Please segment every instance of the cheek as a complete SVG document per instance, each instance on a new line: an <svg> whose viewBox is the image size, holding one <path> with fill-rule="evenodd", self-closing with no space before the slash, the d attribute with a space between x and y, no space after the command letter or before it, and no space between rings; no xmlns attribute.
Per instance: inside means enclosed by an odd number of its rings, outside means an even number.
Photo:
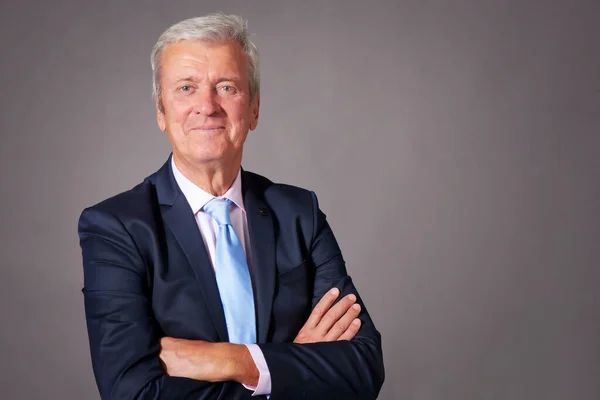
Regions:
<svg viewBox="0 0 600 400"><path fill-rule="evenodd" d="M173 98L168 99L169 103L169 107L167 111L168 119L173 123L181 123L186 120L188 115L191 113L192 109L190 102L183 99Z"/></svg>
<svg viewBox="0 0 600 400"><path fill-rule="evenodd" d="M237 136L244 134L250 127L250 115L245 110L241 110L237 109L237 110L231 112L228 116L231 124L235 131Z"/></svg>
<svg viewBox="0 0 600 400"><path fill-rule="evenodd" d="M183 136L185 133L185 126L187 118L187 114L179 113L172 113L167 116L167 126L170 131L175 135L179 137Z"/></svg>
<svg viewBox="0 0 600 400"><path fill-rule="evenodd" d="M240 124L247 121L250 114L249 111L249 107L246 100L242 98L236 98L222 105L222 107L228 115L229 119L237 124Z"/></svg>

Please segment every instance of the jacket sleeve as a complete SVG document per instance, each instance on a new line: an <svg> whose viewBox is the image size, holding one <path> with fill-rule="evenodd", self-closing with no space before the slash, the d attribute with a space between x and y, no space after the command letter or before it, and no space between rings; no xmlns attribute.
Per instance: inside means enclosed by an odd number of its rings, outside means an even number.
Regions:
<svg viewBox="0 0 600 400"><path fill-rule="evenodd" d="M362 324L360 330L353 340L310 344L278 343L260 344L271 374L272 385L271 400L288 399L376 399L384 380L384 369L380 334L375 327L347 272L339 247L325 216L319 209L316 197L312 192L313 208L313 231L310 249L312 262L315 268L315 278L312 305L313 309L328 290L336 286L341 292L339 299L351 293L355 294L362 308L360 317Z"/></svg>
<svg viewBox="0 0 600 400"><path fill-rule="evenodd" d="M90 207L81 214L78 227L83 259L84 279L83 291L92 365L101 398L114 400L183 399L207 400L212 399L251 399L251 392L236 382L214 383L183 378L171 377L165 374L159 359L161 331L153 315L147 265L134 241L121 221L109 212Z"/></svg>

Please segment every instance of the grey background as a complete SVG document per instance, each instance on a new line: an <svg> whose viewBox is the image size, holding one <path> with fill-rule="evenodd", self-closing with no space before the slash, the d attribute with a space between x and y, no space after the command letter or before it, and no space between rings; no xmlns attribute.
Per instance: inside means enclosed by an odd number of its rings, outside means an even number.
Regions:
<svg viewBox="0 0 600 400"><path fill-rule="evenodd" d="M160 32L179 20L217 10L244 14L262 54L262 106L259 127L247 141L244 167L280 181L315 189L341 244L349 269L383 337L387 376L380 399L558 399L597 400L600 396L600 225L599 221L600 187L600 9L598 1L399 1L395 2L305 1L241 1L5 2L0 6L1 176L0 383L1 399L93 399L98 397L90 364L81 292L82 270L75 224L82 208L129 188L160 167L169 153L168 139L156 127L151 99L149 53Z"/></svg>

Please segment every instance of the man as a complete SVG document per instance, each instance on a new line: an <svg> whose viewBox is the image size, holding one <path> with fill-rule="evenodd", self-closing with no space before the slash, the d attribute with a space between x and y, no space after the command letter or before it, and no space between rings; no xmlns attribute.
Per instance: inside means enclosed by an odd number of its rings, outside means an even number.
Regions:
<svg viewBox="0 0 600 400"><path fill-rule="evenodd" d="M243 145L249 131L256 128L260 111L258 51L248 39L243 19L221 13L179 22L162 34L152 52L157 124L169 137L173 153L163 167L136 187L83 211L78 225L84 264L84 298L93 369L102 399L245 399L264 395L274 399L371 399L377 396L384 378L380 337L347 273L341 252L312 191L275 183L241 168Z"/></svg>

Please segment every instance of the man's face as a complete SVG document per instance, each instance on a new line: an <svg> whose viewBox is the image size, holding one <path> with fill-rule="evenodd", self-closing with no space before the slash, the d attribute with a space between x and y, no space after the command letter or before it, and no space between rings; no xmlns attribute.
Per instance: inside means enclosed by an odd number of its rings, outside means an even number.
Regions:
<svg viewBox="0 0 600 400"><path fill-rule="evenodd" d="M259 99L258 93L251 104L250 101L247 58L238 44L233 42L219 43L183 40L167 47L163 52L160 76L163 111L159 110L157 102L157 121L160 129L168 134L172 146L175 159L192 167L203 165L207 166L234 165L241 163L243 145L249 130L255 130L258 121Z"/></svg>

